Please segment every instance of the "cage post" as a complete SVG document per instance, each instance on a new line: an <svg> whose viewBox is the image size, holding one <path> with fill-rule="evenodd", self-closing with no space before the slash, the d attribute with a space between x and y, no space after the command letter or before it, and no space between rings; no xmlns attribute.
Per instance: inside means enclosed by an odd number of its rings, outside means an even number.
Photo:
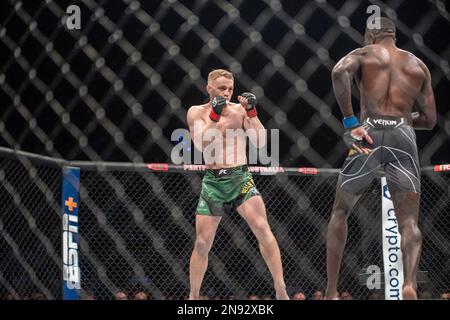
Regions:
<svg viewBox="0 0 450 320"><path fill-rule="evenodd" d="M63 230L62 236L63 254L63 300L79 300L79 290L81 287L81 278L79 262L79 251L78 222L79 196L80 169L76 167L63 166L62 214Z"/></svg>
<svg viewBox="0 0 450 320"><path fill-rule="evenodd" d="M403 266L401 248L401 236L399 232L398 223L395 213L388 186L385 177L381 177L382 201L382 239L383 255L385 300L402 300L403 272Z"/></svg>

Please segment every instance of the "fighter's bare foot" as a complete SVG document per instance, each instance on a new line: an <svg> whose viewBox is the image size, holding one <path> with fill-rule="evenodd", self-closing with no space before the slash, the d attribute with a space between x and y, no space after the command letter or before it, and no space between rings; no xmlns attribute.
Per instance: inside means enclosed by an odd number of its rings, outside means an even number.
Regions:
<svg viewBox="0 0 450 320"><path fill-rule="evenodd" d="M327 300L340 300L339 297L339 293L334 289L327 289L325 292L324 298L322 299Z"/></svg>
<svg viewBox="0 0 450 320"><path fill-rule="evenodd" d="M403 300L417 300L417 293L415 289L410 285L405 285L403 288L402 292L403 296Z"/></svg>
<svg viewBox="0 0 450 320"><path fill-rule="evenodd" d="M277 300L290 300L289 296L287 293L285 284L278 284L280 285L275 285L276 297Z"/></svg>
<svg viewBox="0 0 450 320"><path fill-rule="evenodd" d="M276 299L279 300L290 300L290 298L285 290L284 292L280 292L278 293L277 291L276 295Z"/></svg>

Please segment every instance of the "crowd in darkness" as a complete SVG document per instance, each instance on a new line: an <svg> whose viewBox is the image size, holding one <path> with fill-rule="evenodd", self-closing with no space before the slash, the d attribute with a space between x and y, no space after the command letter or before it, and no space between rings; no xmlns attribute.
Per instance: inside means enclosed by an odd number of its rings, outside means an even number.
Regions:
<svg viewBox="0 0 450 320"><path fill-rule="evenodd" d="M110 300L154 300L154 297L146 290L124 290L122 291L118 291L111 295ZM290 295L290 300L324 300L324 293L320 290L315 290L311 296L302 291L297 291ZM434 296L431 291L426 289L424 290L420 290L418 298L422 300L450 300L450 292L443 292ZM384 300L385 298L383 290L372 290L368 297L362 300ZM208 295L206 294L200 297L200 300L237 300L233 294L225 297ZM81 300L104 300L97 298L93 292L89 290L82 290L80 297ZM31 294L28 296L20 297L20 300L47 300L43 293L36 292ZM361 300L353 295L350 291L346 291L339 292L339 300ZM250 294L246 300L273 300L275 297L268 295L264 295ZM162 299L164 300L187 300L188 297L181 297L169 296ZM7 293L3 298L3 300L19 300L11 293Z"/></svg>
<svg viewBox="0 0 450 320"><path fill-rule="evenodd" d="M114 300L151 300L152 296L148 292L142 291L132 292L128 293L124 291L116 292L113 297ZM324 300L323 291L317 290L310 296L301 291L296 292L290 296L291 300ZM435 297L429 290L424 290L419 292L419 299L424 300L436 299L445 300L450 300L450 292L444 292ZM236 300L235 296L231 295L227 297L212 296L206 295L202 295L199 300ZM373 290L373 292L369 295L368 300L385 300L384 293L382 290ZM274 297L267 295L261 296L254 294L248 296L247 300L273 300ZM356 300L350 291L342 291L339 295L339 300ZM165 300L186 300L188 297L166 297ZM85 300L95 300L95 295L89 294L82 298Z"/></svg>
<svg viewBox="0 0 450 320"><path fill-rule="evenodd" d="M119 291L111 296L111 300L153 300L151 294L144 290L133 292ZM324 300L323 291L317 290L310 296L301 291L295 293L290 296L291 300ZM430 291L425 290L419 293L419 299L424 300L436 299L445 300L450 300L450 292L444 292L435 297ZM225 297L202 295L199 300L236 300L236 297L232 295ZM368 300L384 300L384 293L379 290L375 290L369 295ZM273 300L274 297L267 295L261 296L254 294L248 296L247 300ZM24 297L23 300L46 300L45 296L41 293L33 293L28 297ZM348 291L342 291L339 295L339 300L356 300L354 296ZM81 300L97 300L96 296L90 292L86 292L81 295ZM187 297L165 297L164 300L187 300ZM12 294L7 294L4 298L4 300L16 300Z"/></svg>

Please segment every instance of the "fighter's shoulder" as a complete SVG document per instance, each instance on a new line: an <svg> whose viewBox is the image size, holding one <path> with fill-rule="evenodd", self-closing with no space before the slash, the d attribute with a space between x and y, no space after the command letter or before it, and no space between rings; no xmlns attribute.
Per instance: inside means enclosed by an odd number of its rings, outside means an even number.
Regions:
<svg viewBox="0 0 450 320"><path fill-rule="evenodd" d="M370 49L369 49L365 47L360 47L362 48L357 48L347 53L340 61L340 62L357 61L361 61L365 60L370 53Z"/></svg>
<svg viewBox="0 0 450 320"><path fill-rule="evenodd" d="M349 52L348 55L361 56L365 56L370 53L373 49L371 46L365 46L352 50L354 51Z"/></svg>
<svg viewBox="0 0 450 320"><path fill-rule="evenodd" d="M188 108L188 110L187 115L188 119L194 119L201 118L202 116L206 111L208 107L208 105L207 104L203 104L201 105L194 105Z"/></svg>
<svg viewBox="0 0 450 320"><path fill-rule="evenodd" d="M207 109L208 105L207 104L204 104L200 105L194 105L189 107L188 109L188 113L196 113L203 112Z"/></svg>
<svg viewBox="0 0 450 320"><path fill-rule="evenodd" d="M398 54L399 54L405 58L412 60L420 64L424 64L422 60L420 59L415 55L411 52L403 49L398 48L396 49L397 53Z"/></svg>
<svg viewBox="0 0 450 320"><path fill-rule="evenodd" d="M427 66L422 60L412 53L412 52L401 49L397 49L405 56L406 59L403 60L408 63L415 63L427 74L429 74L429 70Z"/></svg>
<svg viewBox="0 0 450 320"><path fill-rule="evenodd" d="M429 74L430 72L426 64L419 58L413 54L409 52L408 53L410 54L411 58L415 60L416 62L422 69L426 74Z"/></svg>

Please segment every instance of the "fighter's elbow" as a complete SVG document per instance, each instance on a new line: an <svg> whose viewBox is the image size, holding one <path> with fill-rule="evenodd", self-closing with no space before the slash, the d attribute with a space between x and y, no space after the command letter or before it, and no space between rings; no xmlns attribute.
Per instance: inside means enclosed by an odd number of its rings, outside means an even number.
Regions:
<svg viewBox="0 0 450 320"><path fill-rule="evenodd" d="M332 77L332 79L336 79L340 78L344 75L345 75L347 71L345 67L342 64L338 63L333 68L331 73Z"/></svg>
<svg viewBox="0 0 450 320"><path fill-rule="evenodd" d="M435 126L437 122L437 118L435 114L434 116L433 116L428 119L427 126L427 130L432 130Z"/></svg>
<svg viewBox="0 0 450 320"><path fill-rule="evenodd" d="M335 67L332 72L331 78L332 82L334 88L339 88L343 86L347 81L345 80L349 79L349 74L346 69L345 69L342 67Z"/></svg>
<svg viewBox="0 0 450 320"><path fill-rule="evenodd" d="M430 113L432 114L428 113L427 114L423 113L419 119L421 119L420 123L421 123L422 130L431 130L435 127L437 120L436 114Z"/></svg>

